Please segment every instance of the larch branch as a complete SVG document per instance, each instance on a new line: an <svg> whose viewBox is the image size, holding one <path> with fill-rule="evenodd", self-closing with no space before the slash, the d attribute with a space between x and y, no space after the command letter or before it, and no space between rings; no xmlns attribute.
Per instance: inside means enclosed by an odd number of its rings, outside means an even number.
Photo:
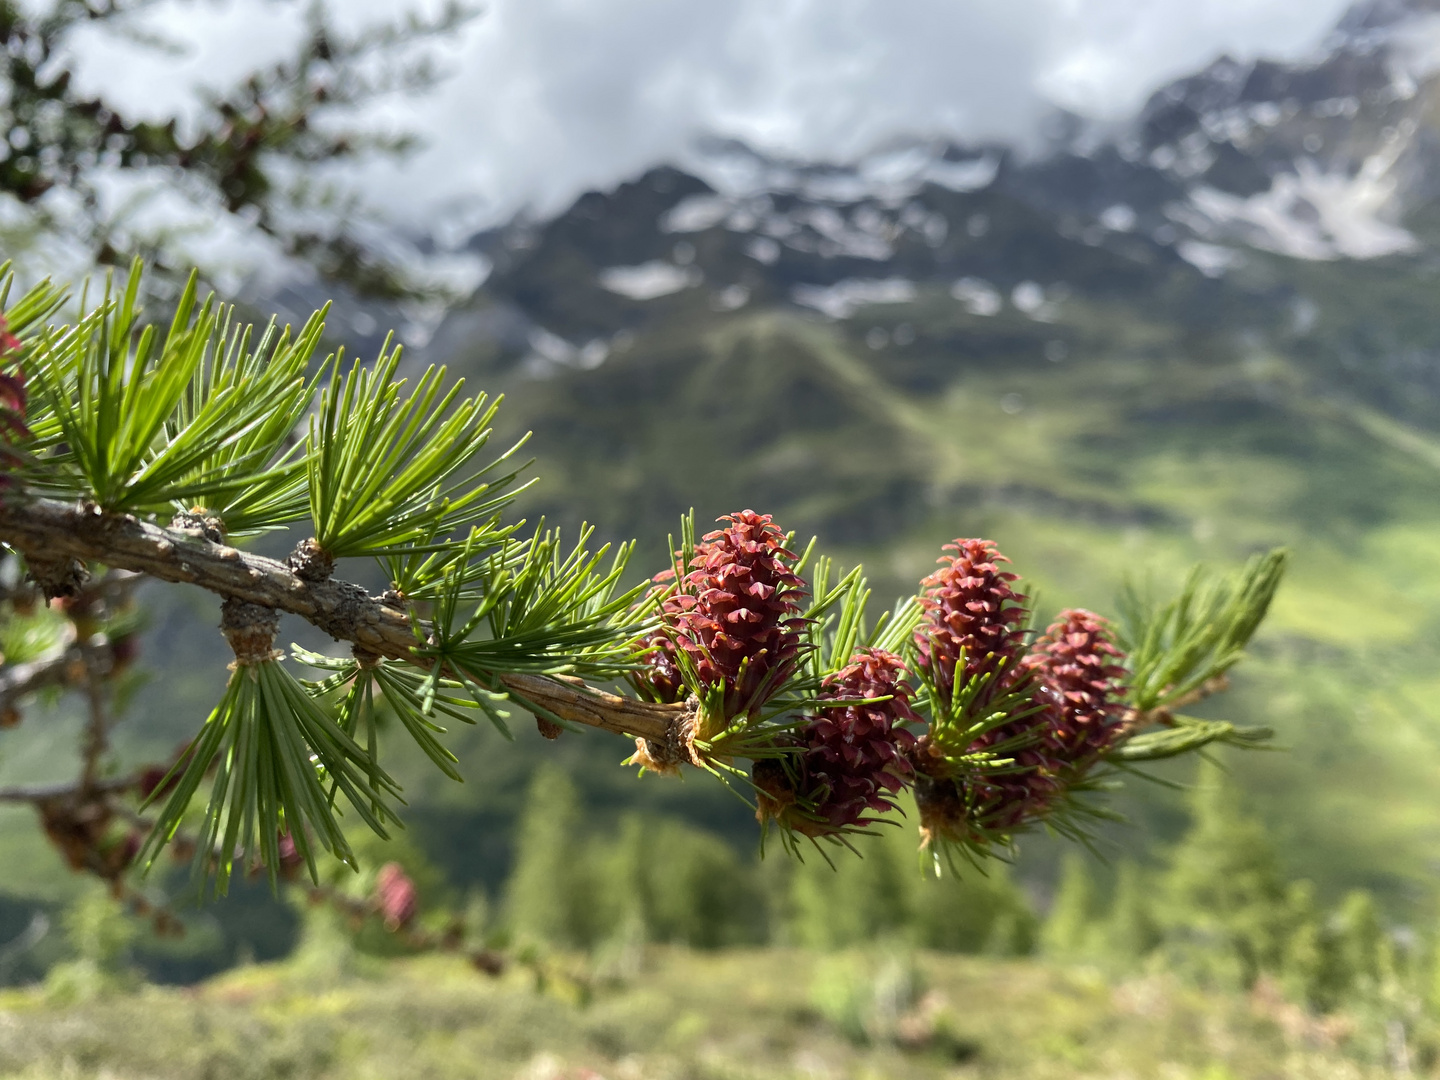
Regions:
<svg viewBox="0 0 1440 1080"><path fill-rule="evenodd" d="M52 656L35 660L7 665L0 669L0 711L13 705L22 697L50 686L63 686L73 681L73 669L76 663L83 662L78 649L71 646Z"/></svg>
<svg viewBox="0 0 1440 1080"><path fill-rule="evenodd" d="M0 541L22 552L90 561L176 583L193 584L219 596L246 601L299 616L337 640L345 640L383 657L420 662L413 652L417 639L410 617L355 584L341 580L307 581L296 575L285 563L209 540L198 530L166 529L129 515L108 513L90 504L73 504L9 494L0 509ZM580 682L533 675L505 675L501 679L510 690L568 721L662 743L686 714L686 706L643 702L610 694Z"/></svg>

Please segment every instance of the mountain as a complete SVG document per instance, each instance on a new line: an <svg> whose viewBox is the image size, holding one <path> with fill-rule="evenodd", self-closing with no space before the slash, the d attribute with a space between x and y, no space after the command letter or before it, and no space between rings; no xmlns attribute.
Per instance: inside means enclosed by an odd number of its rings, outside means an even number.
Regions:
<svg viewBox="0 0 1440 1080"><path fill-rule="evenodd" d="M949 508L1029 504L1103 522L1192 526L1209 511L1186 500L1120 497L1116 465L1207 438L1246 417L1295 461L1325 455L1314 419L1367 433L1371 453L1417 453L1397 421L1426 434L1439 426L1437 339L1426 320L1433 269L1436 61L1440 61L1440 15L1423 5L1390 3L1354 9L1313 64L1220 61L1157 92L1131 124L1107 132L1061 117L1048 152L1029 159L1003 147L904 142L845 165L774 161L735 143L710 142L680 166L659 167L608 192L589 192L552 221L520 220L471 241L494 268L481 291L447 315L424 352L510 394L548 468L547 508L571 519L579 512L614 533L656 534L693 499L717 510L747 502L800 515L796 522L842 544L873 545ZM1070 444L1060 468L1024 430L1045 426L1049 400L1062 404ZM1294 513L1332 519L1333 484L1318 498L1296 497ZM1374 516L1378 491L1357 491L1342 512Z"/></svg>

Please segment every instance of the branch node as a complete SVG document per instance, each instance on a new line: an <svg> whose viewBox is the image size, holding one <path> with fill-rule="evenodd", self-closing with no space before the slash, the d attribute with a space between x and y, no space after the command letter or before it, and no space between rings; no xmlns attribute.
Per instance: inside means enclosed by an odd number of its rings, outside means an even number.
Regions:
<svg viewBox="0 0 1440 1080"><path fill-rule="evenodd" d="M187 533L198 534L217 544L223 544L226 537L224 523L220 518L206 513L203 507L196 507L191 510L177 513L172 519L170 528Z"/></svg>
<svg viewBox="0 0 1440 1080"><path fill-rule="evenodd" d="M231 597L223 601L220 627L236 656L235 664L242 666L258 665L279 658L282 654L272 648L279 629L280 616L277 610Z"/></svg>
<svg viewBox="0 0 1440 1080"><path fill-rule="evenodd" d="M43 555L25 552L29 578L37 584L48 601L62 596L68 598L77 596L91 576L85 564L79 560L65 555Z"/></svg>
<svg viewBox="0 0 1440 1080"><path fill-rule="evenodd" d="M335 561L333 556L318 544L314 538L307 538L298 544L287 560L289 567L295 575L305 581L314 583L328 580L334 571Z"/></svg>
<svg viewBox="0 0 1440 1080"><path fill-rule="evenodd" d="M361 644L355 642L352 646L352 655L361 669L369 670L379 667L385 658Z"/></svg>
<svg viewBox="0 0 1440 1080"><path fill-rule="evenodd" d="M941 840L962 842L973 837L968 825L971 809L957 780L937 778L919 772L913 788L917 807L922 850L933 850Z"/></svg>
<svg viewBox="0 0 1440 1080"><path fill-rule="evenodd" d="M627 763L637 765L661 775L680 776L680 766L684 764L702 765L693 743L696 737L699 702L692 696L686 703L686 712L670 721L664 742L658 742L641 737L636 737L636 752Z"/></svg>

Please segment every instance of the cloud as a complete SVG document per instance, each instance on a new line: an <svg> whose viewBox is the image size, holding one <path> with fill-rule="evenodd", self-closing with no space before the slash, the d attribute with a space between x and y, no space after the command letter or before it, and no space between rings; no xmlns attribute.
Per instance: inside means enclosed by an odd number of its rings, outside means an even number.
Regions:
<svg viewBox="0 0 1440 1080"><path fill-rule="evenodd" d="M1311 0L1304 4L1278 0L1052 0L1047 5L1058 16L1049 30L1043 65L1034 72L1036 89L1045 97L1083 114L1116 117L1132 112L1160 83L1195 71L1223 53L1242 60L1262 57L1293 60L1311 52L1351 4L1351 0Z"/></svg>
<svg viewBox="0 0 1440 1080"><path fill-rule="evenodd" d="M491 0L484 15L443 51L453 76L432 96L388 102L377 114L384 122L409 125L426 137L428 147L403 167L372 167L363 179L375 197L400 219L427 220L440 213L495 220L526 206L546 213L587 187L609 185L654 163L681 156L699 134L732 135L774 152L831 159L851 157L890 137L909 133L1025 143L1055 104L1106 119L1134 110L1157 84L1200 67L1219 54L1294 56L1314 47L1346 6L1342 0L1000 0ZM162 82L173 89L205 83L273 50L296 26L296 5L242 0L235 4L172 4L157 9L157 24L193 42L193 51ZM92 43L86 52L90 80L119 87L139 104L160 109L165 96L154 68L124 64L125 49ZM346 18L392 14L396 0L346 0Z"/></svg>

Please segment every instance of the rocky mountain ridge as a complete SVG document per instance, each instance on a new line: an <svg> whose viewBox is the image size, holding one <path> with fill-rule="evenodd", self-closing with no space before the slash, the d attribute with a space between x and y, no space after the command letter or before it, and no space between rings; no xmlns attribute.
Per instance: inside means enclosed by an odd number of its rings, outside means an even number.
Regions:
<svg viewBox="0 0 1440 1080"><path fill-rule="evenodd" d="M474 237L468 248L491 263L490 277L473 299L448 314L425 353L427 360L482 355L535 376L592 368L678 306L722 313L778 303L845 320L872 305L907 304L926 286L942 285L972 315L1012 308L1042 322L1075 290L1132 296L1159 272L1224 279L1257 253L1304 261L1428 259L1440 128L1440 8L1427 1L1378 0L1352 8L1313 63L1293 65L1223 59L1156 92L1132 123L1105 128L1058 115L1047 150L1029 158L1001 145L963 146L941 140L899 142L846 165L779 161L736 143L711 140L675 166L661 166L608 192L589 192L551 221L520 220Z"/></svg>

